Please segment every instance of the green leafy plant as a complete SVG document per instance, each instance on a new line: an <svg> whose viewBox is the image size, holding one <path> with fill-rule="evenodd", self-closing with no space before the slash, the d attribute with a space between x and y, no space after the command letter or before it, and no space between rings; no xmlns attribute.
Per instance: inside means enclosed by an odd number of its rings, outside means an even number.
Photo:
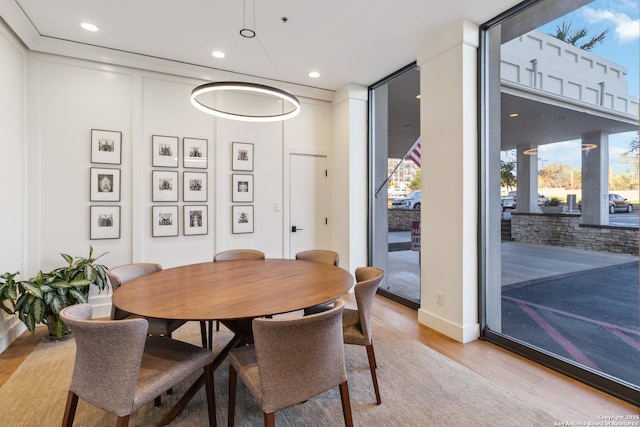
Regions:
<svg viewBox="0 0 640 427"><path fill-rule="evenodd" d="M16 314L32 334L38 324L45 323L49 330L49 334L59 338L67 333L67 327L59 317L59 312L65 307L79 303L87 302L90 285L96 285L100 293L108 286L107 267L96 262L103 254L97 257L93 257L93 248L90 246L88 258L75 257L65 254L60 254L68 264L46 273L40 271L33 277L26 280L15 280L19 273L6 273L0 276L0 308L8 314Z"/></svg>
<svg viewBox="0 0 640 427"><path fill-rule="evenodd" d="M560 199L556 197L551 197L549 201L549 206L559 206L560 204Z"/></svg>

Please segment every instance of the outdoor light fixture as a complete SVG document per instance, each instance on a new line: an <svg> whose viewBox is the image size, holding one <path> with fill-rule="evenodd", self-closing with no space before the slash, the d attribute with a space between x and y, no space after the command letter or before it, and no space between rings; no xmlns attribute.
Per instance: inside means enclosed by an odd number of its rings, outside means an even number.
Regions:
<svg viewBox="0 0 640 427"><path fill-rule="evenodd" d="M255 83L226 81L228 82L213 82L204 84L197 87L192 91L190 99L193 106L202 111L208 114L223 118L242 121L257 122L271 122L287 120L294 117L300 113L300 103L295 96L283 90L269 86ZM283 100L287 107L283 113L279 114L252 115L230 110L222 109L207 104L197 97L210 92L232 92L234 91L254 93L265 95ZM249 39L258 37L256 33L253 29L248 29L245 22L246 16L246 0L245 0L243 22L244 27L239 32L241 37ZM262 44L258 41L268 59L276 69L275 65L264 48ZM255 0L254 1L254 27L255 25ZM284 18L282 22L287 22Z"/></svg>
<svg viewBox="0 0 640 427"><path fill-rule="evenodd" d="M531 148L524 151L523 152L524 155L538 155L538 148Z"/></svg>

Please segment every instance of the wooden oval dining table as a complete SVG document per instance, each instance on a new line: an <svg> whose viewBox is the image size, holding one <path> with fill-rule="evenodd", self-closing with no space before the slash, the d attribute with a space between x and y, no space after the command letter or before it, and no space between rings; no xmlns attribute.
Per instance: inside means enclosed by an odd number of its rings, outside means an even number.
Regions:
<svg viewBox="0 0 640 427"><path fill-rule="evenodd" d="M191 321L204 321L219 320L234 332L234 336L216 356L214 363L214 370L223 362L229 351L243 341L251 340L251 319L291 312L335 300L348 291L355 281L348 271L332 265L303 260L267 259L238 260L219 262L207 262L170 268L139 277L124 284L113 292L112 303L121 310L145 317ZM161 426L169 423L182 409L204 383L202 375L162 421Z"/></svg>

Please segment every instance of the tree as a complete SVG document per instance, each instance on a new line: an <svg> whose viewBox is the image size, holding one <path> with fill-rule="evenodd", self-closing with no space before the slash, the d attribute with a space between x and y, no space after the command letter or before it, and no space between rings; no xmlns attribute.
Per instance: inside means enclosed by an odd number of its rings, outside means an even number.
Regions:
<svg viewBox="0 0 640 427"><path fill-rule="evenodd" d="M505 187L509 190L515 187L517 181L516 174L516 166L517 164L515 160L501 160L500 175L500 181L501 187Z"/></svg>
<svg viewBox="0 0 640 427"><path fill-rule="evenodd" d="M588 36L588 32L586 28L582 28L577 30L571 30L571 24L563 21L562 24L557 26L555 34L550 34L550 35L579 48L586 51L590 51L605 40L608 30L608 29L597 35L591 37L591 38L587 43L578 44L579 40Z"/></svg>
<svg viewBox="0 0 640 427"><path fill-rule="evenodd" d="M409 188L413 190L417 190L421 189L421 170L417 170L414 175L412 180L408 185Z"/></svg>
<svg viewBox="0 0 640 427"><path fill-rule="evenodd" d="M581 188L581 175L580 170L559 162L553 162L538 172L539 176L539 187L546 188L559 188L574 189Z"/></svg>

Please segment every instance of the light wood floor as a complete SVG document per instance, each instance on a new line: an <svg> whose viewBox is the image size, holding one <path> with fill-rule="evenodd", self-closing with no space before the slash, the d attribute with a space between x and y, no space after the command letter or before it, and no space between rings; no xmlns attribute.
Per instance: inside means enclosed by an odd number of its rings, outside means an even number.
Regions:
<svg viewBox="0 0 640 427"><path fill-rule="evenodd" d="M548 413L559 421L574 422L599 421L598 416L640 414L640 408L610 396L487 342L477 341L461 344L433 330L419 324L417 320L417 312L385 298L377 296L372 315L400 332L421 342L491 381L495 384ZM20 337L0 355L0 386L5 383L22 361L39 342L46 332L46 328L38 328L34 337L27 332ZM344 299L351 304L355 304L354 295L350 294ZM381 391L384 400L384 385L381 383ZM518 425L518 421L514 419L514 425Z"/></svg>

